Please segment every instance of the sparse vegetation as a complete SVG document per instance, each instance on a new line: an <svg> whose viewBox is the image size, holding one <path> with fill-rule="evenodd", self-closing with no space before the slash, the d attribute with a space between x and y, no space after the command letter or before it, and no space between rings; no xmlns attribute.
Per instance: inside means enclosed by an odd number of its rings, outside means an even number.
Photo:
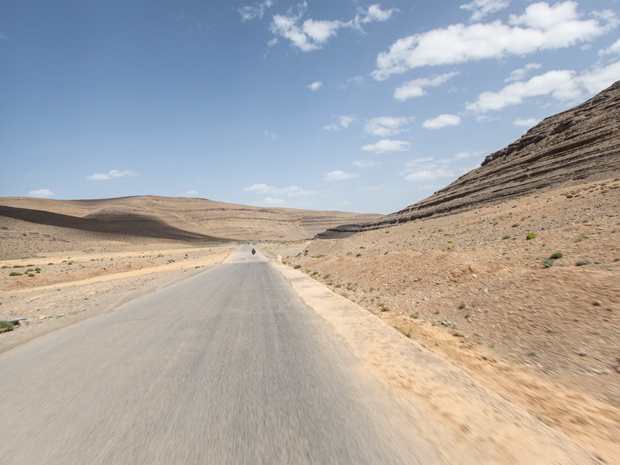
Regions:
<svg viewBox="0 0 620 465"><path fill-rule="evenodd" d="M511 236L507 235L505 235L502 237L502 241L503 240L511 239Z"/></svg>
<svg viewBox="0 0 620 465"><path fill-rule="evenodd" d="M0 333L8 332L13 330L15 325L13 323L6 321L0 321Z"/></svg>
<svg viewBox="0 0 620 465"><path fill-rule="evenodd" d="M587 259L583 259L576 262L576 266L583 266L587 265L591 263L591 261Z"/></svg>
<svg viewBox="0 0 620 465"><path fill-rule="evenodd" d="M536 238L537 236L537 234L535 233L530 233L526 236L526 240L530 240Z"/></svg>
<svg viewBox="0 0 620 465"><path fill-rule="evenodd" d="M553 259L560 259L564 257L565 256L561 253L557 252L558 253L554 253L548 258Z"/></svg>
<svg viewBox="0 0 620 465"><path fill-rule="evenodd" d="M300 269L301 267L301 265L297 264L299 265L295 265L294 268L295 269Z"/></svg>

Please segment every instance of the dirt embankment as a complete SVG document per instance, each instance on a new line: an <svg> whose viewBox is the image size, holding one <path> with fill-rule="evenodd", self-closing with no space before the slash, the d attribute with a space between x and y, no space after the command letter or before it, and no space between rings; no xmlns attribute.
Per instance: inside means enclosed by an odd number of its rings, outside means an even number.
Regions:
<svg viewBox="0 0 620 465"><path fill-rule="evenodd" d="M448 216L419 220L396 226L361 233L345 239L277 244L264 251L275 258L278 254L286 262L383 319L387 323L475 377L485 385L546 423L565 433L584 446L597 451L611 463L620 463L620 288L620 178L588 183L566 189L546 190L516 200Z"/></svg>

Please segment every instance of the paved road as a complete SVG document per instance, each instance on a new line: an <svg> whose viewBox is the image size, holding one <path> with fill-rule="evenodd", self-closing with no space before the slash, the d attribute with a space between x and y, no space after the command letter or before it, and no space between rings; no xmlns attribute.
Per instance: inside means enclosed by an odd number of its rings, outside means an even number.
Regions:
<svg viewBox="0 0 620 465"><path fill-rule="evenodd" d="M259 255L253 257L245 244L225 263L165 289L137 299L113 313L95 317L0 354L0 463L9 465L50 464L368 464L437 464L442 463L418 437L402 433L397 416L374 385L355 371L355 361L320 317L304 305L283 277Z"/></svg>

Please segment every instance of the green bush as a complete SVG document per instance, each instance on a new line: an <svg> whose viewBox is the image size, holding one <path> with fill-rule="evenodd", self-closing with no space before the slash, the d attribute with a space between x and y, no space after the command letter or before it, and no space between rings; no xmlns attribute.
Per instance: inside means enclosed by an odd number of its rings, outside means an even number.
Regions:
<svg viewBox="0 0 620 465"><path fill-rule="evenodd" d="M362 255L363 254L360 253L356 254L356 257L361 257Z"/></svg>
<svg viewBox="0 0 620 465"><path fill-rule="evenodd" d="M14 328L14 324L10 322L6 321L0 321L0 333L12 331Z"/></svg>
<svg viewBox="0 0 620 465"><path fill-rule="evenodd" d="M584 259L576 262L576 266L583 266L587 265L591 263L591 261L586 259Z"/></svg>
<svg viewBox="0 0 620 465"><path fill-rule="evenodd" d="M535 238L538 236L534 233L530 233L526 236L526 240L530 240Z"/></svg>
<svg viewBox="0 0 620 465"><path fill-rule="evenodd" d="M564 255L563 254L558 252L559 253L553 253L550 257L550 259L560 259L564 257Z"/></svg>
<svg viewBox="0 0 620 465"><path fill-rule="evenodd" d="M301 265L297 264L299 265L295 265L294 268L295 269L300 269L301 267Z"/></svg>
<svg viewBox="0 0 620 465"><path fill-rule="evenodd" d="M502 237L502 240L506 240L511 238L511 236L507 235L506 235Z"/></svg>
<svg viewBox="0 0 620 465"><path fill-rule="evenodd" d="M520 225L519 223L516 223L512 224L512 226L513 228L521 226Z"/></svg>
<svg viewBox="0 0 620 465"><path fill-rule="evenodd" d="M9 273L9 276L20 276L23 274L16 272L13 272Z"/></svg>
<svg viewBox="0 0 620 465"><path fill-rule="evenodd" d="M544 262L542 263L545 268L549 268L553 266L554 264L554 260L550 258L548 258L542 261Z"/></svg>

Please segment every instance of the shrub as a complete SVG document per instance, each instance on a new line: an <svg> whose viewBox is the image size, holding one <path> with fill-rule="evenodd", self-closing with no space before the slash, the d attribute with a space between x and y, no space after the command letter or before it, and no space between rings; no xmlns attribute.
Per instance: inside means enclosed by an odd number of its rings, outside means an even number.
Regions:
<svg viewBox="0 0 620 465"><path fill-rule="evenodd" d="M583 266L587 265L591 263L591 261L586 259L584 259L576 262L576 266Z"/></svg>
<svg viewBox="0 0 620 465"><path fill-rule="evenodd" d="M23 274L16 272L13 272L9 273L9 276L20 276Z"/></svg>
<svg viewBox="0 0 620 465"><path fill-rule="evenodd" d="M14 328L14 324L10 322L6 321L0 321L0 333L12 331Z"/></svg>
<svg viewBox="0 0 620 465"><path fill-rule="evenodd" d="M299 265L295 265L294 268L295 269L300 269L301 267L301 265L297 264Z"/></svg>
<svg viewBox="0 0 620 465"><path fill-rule="evenodd" d="M514 227L518 227L521 225L519 223L516 223L512 224L513 229Z"/></svg>
<svg viewBox="0 0 620 465"><path fill-rule="evenodd" d="M548 268L552 267L554 264L554 260L550 258L546 258L548 259L543 260L543 267Z"/></svg>
<svg viewBox="0 0 620 465"><path fill-rule="evenodd" d="M526 240L530 240L535 238L538 236L534 233L530 233L526 236Z"/></svg>
<svg viewBox="0 0 620 465"><path fill-rule="evenodd" d="M356 254L356 257L361 257L362 255L363 254L360 253Z"/></svg>
<svg viewBox="0 0 620 465"><path fill-rule="evenodd" d="M389 309L383 302L379 302L378 305L378 306L382 312L386 312L390 310Z"/></svg>
<svg viewBox="0 0 620 465"><path fill-rule="evenodd" d="M318 273L319 272L315 271L310 275L314 276L318 274Z"/></svg>
<svg viewBox="0 0 620 465"><path fill-rule="evenodd" d="M506 235L502 237L502 240L506 240L511 238L511 236L507 235Z"/></svg>
<svg viewBox="0 0 620 465"><path fill-rule="evenodd" d="M13 267L14 269L17 268L24 268L24 266L18 265L14 265Z"/></svg>
<svg viewBox="0 0 620 465"><path fill-rule="evenodd" d="M550 257L550 259L559 259L563 258L564 255L563 254L558 252L559 253L553 253Z"/></svg>

